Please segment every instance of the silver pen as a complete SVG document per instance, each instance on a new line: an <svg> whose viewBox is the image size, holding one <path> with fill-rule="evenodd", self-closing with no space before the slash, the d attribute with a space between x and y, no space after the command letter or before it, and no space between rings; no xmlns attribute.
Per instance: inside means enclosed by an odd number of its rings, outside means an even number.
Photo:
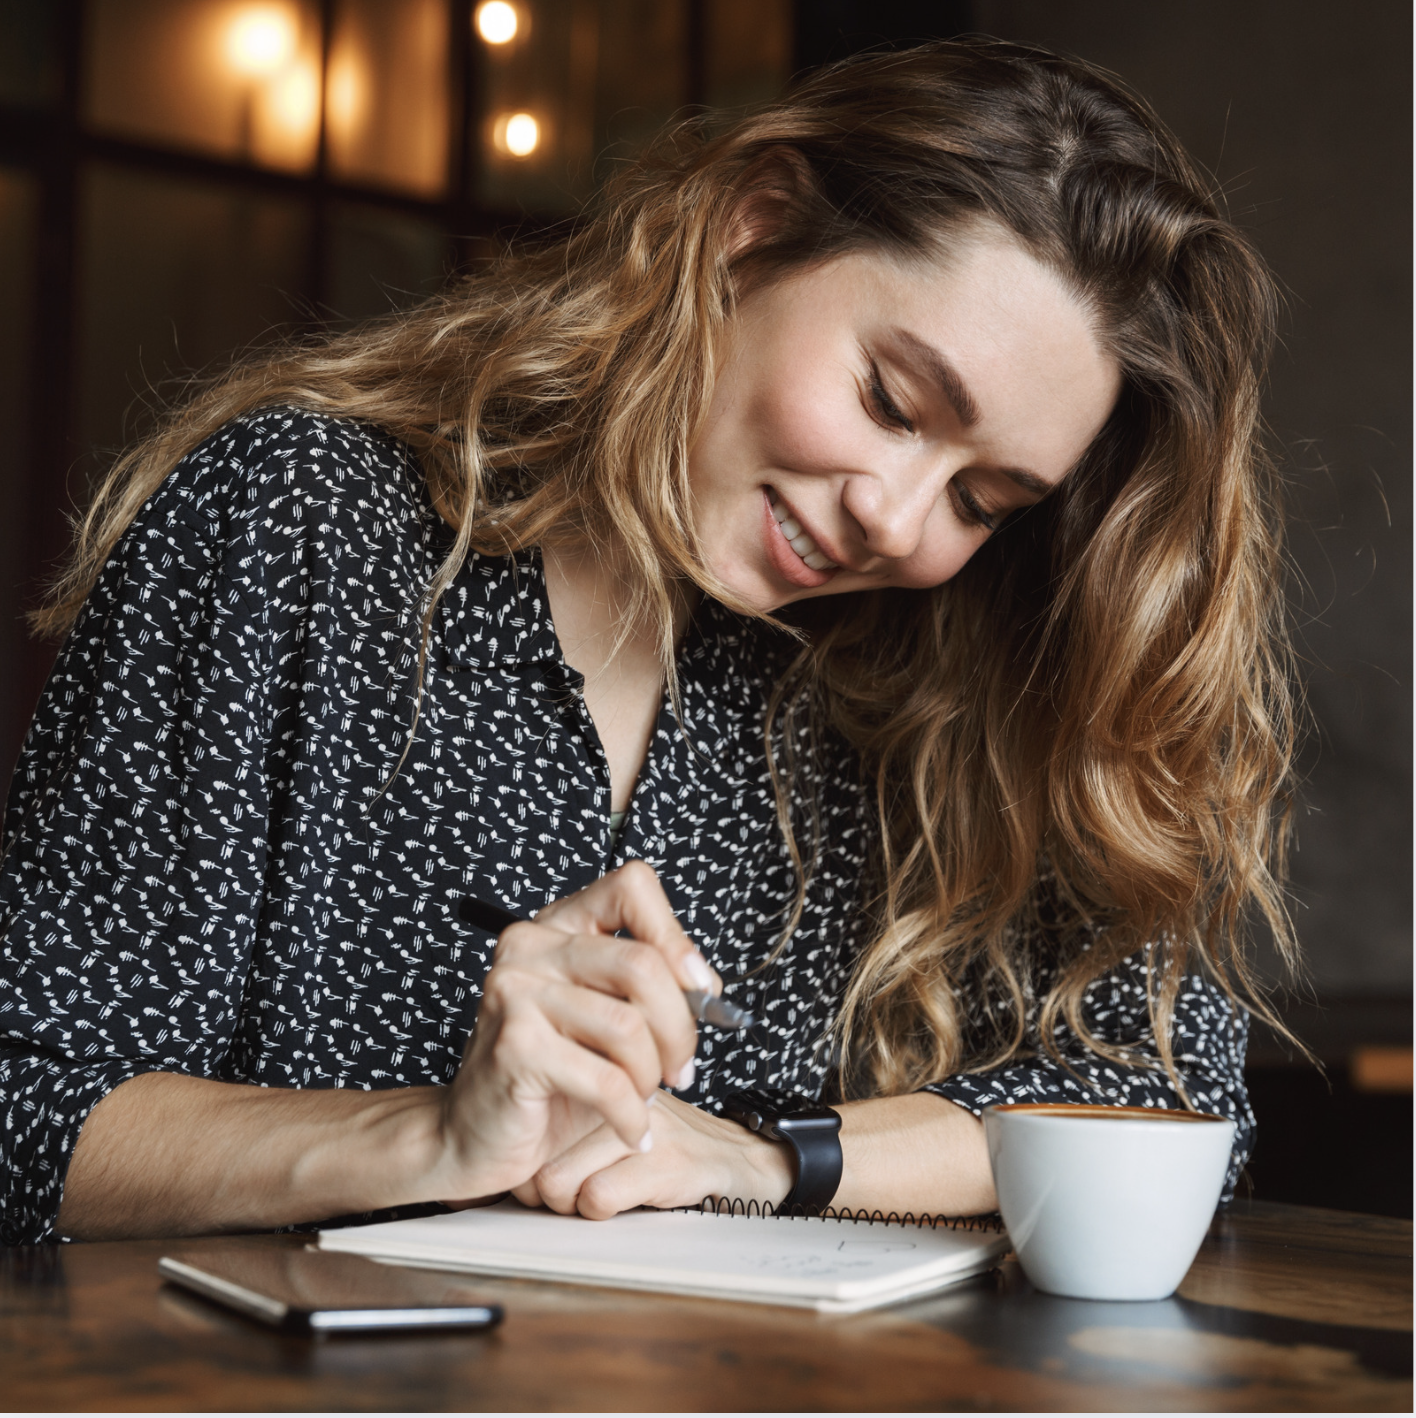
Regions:
<svg viewBox="0 0 1416 1418"><path fill-rule="evenodd" d="M732 1030L743 1030L753 1023L752 1015L722 998L701 990L684 990L683 994L689 1008L697 1021ZM472 897L464 897L459 904L457 913L459 920L495 936L512 924L528 920L497 905Z"/></svg>

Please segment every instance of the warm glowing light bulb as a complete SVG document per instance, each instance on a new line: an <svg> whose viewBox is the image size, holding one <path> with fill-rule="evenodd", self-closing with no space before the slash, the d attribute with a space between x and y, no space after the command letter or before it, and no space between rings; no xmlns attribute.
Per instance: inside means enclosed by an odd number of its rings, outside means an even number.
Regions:
<svg viewBox="0 0 1416 1418"><path fill-rule="evenodd" d="M493 45L505 44L514 38L518 29L518 17L515 8L504 0L488 0L476 10L475 20L477 31L484 41Z"/></svg>
<svg viewBox="0 0 1416 1418"><path fill-rule="evenodd" d="M296 27L289 10L284 6L272 4L255 4L242 7L234 17L227 32L227 55L234 68L250 78L266 77L280 71L293 55L296 43Z"/></svg>
<svg viewBox="0 0 1416 1418"><path fill-rule="evenodd" d="M539 124L531 114L522 112L509 115L500 126L501 132L501 144L507 152L516 157L525 157L532 153L538 145L540 138Z"/></svg>

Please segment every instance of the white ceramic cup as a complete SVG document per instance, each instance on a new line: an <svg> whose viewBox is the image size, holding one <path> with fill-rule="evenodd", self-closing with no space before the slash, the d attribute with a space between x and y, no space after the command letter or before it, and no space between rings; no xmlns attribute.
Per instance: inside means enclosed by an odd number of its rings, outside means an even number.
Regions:
<svg viewBox="0 0 1416 1418"><path fill-rule="evenodd" d="M1215 1212L1230 1158L1236 1124L1221 1117L1175 1110L1060 1104L1004 1104L984 1109L985 1132L1000 1209L1021 1266L1034 1287L1053 1294L1097 1300L1157 1300L1173 1294L1190 1266Z"/></svg>

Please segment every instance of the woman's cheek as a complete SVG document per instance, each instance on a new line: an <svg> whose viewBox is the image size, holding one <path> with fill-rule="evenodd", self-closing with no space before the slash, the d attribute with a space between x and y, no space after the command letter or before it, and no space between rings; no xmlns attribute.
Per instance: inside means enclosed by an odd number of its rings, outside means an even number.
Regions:
<svg viewBox="0 0 1416 1418"><path fill-rule="evenodd" d="M911 589L927 589L944 583L953 578L982 544L984 538L942 528L937 532L928 532L924 543L909 557L897 564L888 584ZM951 516L945 509L944 516Z"/></svg>
<svg viewBox="0 0 1416 1418"><path fill-rule="evenodd" d="M861 446L861 430L853 424L850 413L853 404L827 391L797 385L776 391L760 405L759 432L768 465L807 474L854 468L860 464L865 451Z"/></svg>

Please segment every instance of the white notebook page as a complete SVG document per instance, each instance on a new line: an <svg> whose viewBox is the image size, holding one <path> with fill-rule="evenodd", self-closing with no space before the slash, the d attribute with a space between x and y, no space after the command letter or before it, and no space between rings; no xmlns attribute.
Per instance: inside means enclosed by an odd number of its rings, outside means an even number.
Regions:
<svg viewBox="0 0 1416 1418"><path fill-rule="evenodd" d="M531 1277L849 1311L925 1293L990 1268L1008 1249L1007 1237L993 1231L921 1227L820 1219L728 1216L696 1212L632 1212L601 1222L527 1209L510 1200L489 1208L320 1233L321 1248L353 1252L392 1262L510 1276Z"/></svg>

